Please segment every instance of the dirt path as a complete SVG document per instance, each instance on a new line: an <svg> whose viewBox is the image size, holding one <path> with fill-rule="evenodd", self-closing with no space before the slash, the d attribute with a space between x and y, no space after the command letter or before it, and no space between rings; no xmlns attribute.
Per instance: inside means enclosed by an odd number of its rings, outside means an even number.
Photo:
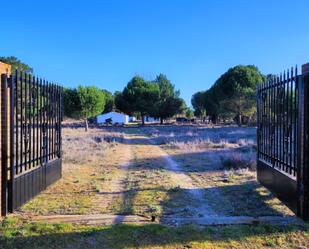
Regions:
<svg viewBox="0 0 309 249"><path fill-rule="evenodd" d="M111 157L118 161L119 165L115 165L115 171L112 175L111 180L105 185L104 185L102 190L97 193L94 203L99 206L104 210L108 210L111 205L115 202L121 202L122 199L124 199L124 194L127 190L126 183L128 176L128 171L130 164L132 160L132 148L130 144L130 136L124 136L124 142L118 145L117 151L111 151L109 157Z"/></svg>
<svg viewBox="0 0 309 249"><path fill-rule="evenodd" d="M169 155L148 137L143 135L139 135L138 140L139 142L132 145L134 153L135 153L134 158L152 158L154 157L164 159L159 161L157 168L161 168L165 169L165 177L168 177L171 185L170 187L176 187L182 190L186 191L190 199L189 203L184 204L183 208L187 210L187 213L190 213L190 216L198 217L213 216L217 215L215 211L211 209L207 202L205 198L205 190L198 187L192 178L182 170L181 166L174 161L170 155ZM158 187L162 187L161 182L157 182ZM135 136L131 139L137 141ZM139 150L136 149L137 145L139 148Z"/></svg>
<svg viewBox="0 0 309 249"><path fill-rule="evenodd" d="M167 153L157 146L159 149L162 158L164 158L166 163L164 167L169 170L169 173L173 182L178 185L182 189L186 189L192 199L192 204L188 208L195 211L195 212L198 217L207 216L211 216L216 215L215 211L211 209L207 202L205 198L205 190L198 188L191 177L185 173L184 173L179 164L174 161ZM154 144L150 138L148 143Z"/></svg>

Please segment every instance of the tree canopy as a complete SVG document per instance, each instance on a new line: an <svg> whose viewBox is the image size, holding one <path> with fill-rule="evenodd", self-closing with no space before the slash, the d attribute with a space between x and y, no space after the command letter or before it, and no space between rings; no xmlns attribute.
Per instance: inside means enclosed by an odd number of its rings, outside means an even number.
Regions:
<svg viewBox="0 0 309 249"><path fill-rule="evenodd" d="M201 112L204 108L207 112L207 114L211 116L214 121L219 117L225 118L238 117L238 122L241 122L241 116L244 115L253 116L256 111L255 102L255 92L258 83L263 82L265 76L259 71L257 67L251 65L247 66L243 66L239 65L230 69L219 78L209 90L196 93L192 97L191 102L196 112Z"/></svg>
<svg viewBox="0 0 309 249"><path fill-rule="evenodd" d="M142 121L144 125L144 116L149 114L153 112L153 108L158 100L159 94L159 89L158 85L151 82L147 82L140 76L134 76L128 83L121 94L117 93L116 98L116 108L128 114L139 113L142 118Z"/></svg>
<svg viewBox="0 0 309 249"><path fill-rule="evenodd" d="M158 85L159 91L158 101L156 103L153 110L152 116L159 118L162 124L163 120L167 118L171 117L180 112L181 112L183 101L179 96L180 92L175 90L175 86L171 84L171 83L167 78L165 75L161 74L156 77L154 83Z"/></svg>
<svg viewBox="0 0 309 249"><path fill-rule="evenodd" d="M183 101L179 96L179 91L175 90L175 88L167 78L164 74L159 74L154 81L145 81L142 77L138 76L133 77L128 83L122 92L115 92L115 104L118 109L128 114L133 115L137 113L142 117L143 125L144 123L144 116L148 115L153 117L160 118L161 124L165 118L171 117L178 113L182 111Z"/></svg>
<svg viewBox="0 0 309 249"><path fill-rule="evenodd" d="M153 81L145 81L141 76L137 75L132 78L122 92L118 91L113 94L104 89L99 89L96 87L89 87L79 86L76 88L65 88L63 97L64 105L64 112L65 116L77 119L84 119L86 120L102 113L107 113L111 111L115 108L127 114L141 117L144 124L144 116L148 115L156 118L160 118L161 122L166 119L180 113L185 113L186 106L184 100L179 97L180 93L164 74L159 74ZM0 61L12 65L12 72L16 69L33 74L33 68L13 56L8 57L0 57Z"/></svg>
<svg viewBox="0 0 309 249"><path fill-rule="evenodd" d="M87 87L83 86L79 86L74 89L64 89L64 112L67 117L76 118L81 118L85 120L85 129L88 130L88 118L94 117L99 114L100 114L104 111L105 101L105 96L104 92L96 87L92 86Z"/></svg>
<svg viewBox="0 0 309 249"><path fill-rule="evenodd" d="M114 98L113 94L108 91L104 89L102 91L104 95L105 99L105 103L103 112L101 113L107 113L112 111L114 107Z"/></svg>
<svg viewBox="0 0 309 249"><path fill-rule="evenodd" d="M17 69L21 71L33 74L33 68L31 67L27 64L22 62L17 58L13 56L9 56L11 57L0 57L0 61L4 63L8 64L12 66L12 72L13 72Z"/></svg>
<svg viewBox="0 0 309 249"><path fill-rule="evenodd" d="M90 87L78 86L77 90L77 94L79 98L80 102L81 110L81 116L85 118L88 118L93 117L101 113L104 108L105 102L104 94L97 87L91 86Z"/></svg>
<svg viewBox="0 0 309 249"><path fill-rule="evenodd" d="M63 97L64 115L67 117L75 118L76 119L81 118L81 105L77 90L76 88L65 88L63 93Z"/></svg>

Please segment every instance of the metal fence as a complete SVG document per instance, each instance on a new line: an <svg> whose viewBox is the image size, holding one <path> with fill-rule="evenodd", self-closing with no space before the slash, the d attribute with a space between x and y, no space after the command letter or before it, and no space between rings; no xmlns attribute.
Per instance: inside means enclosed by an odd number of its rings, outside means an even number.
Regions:
<svg viewBox="0 0 309 249"><path fill-rule="evenodd" d="M308 87L303 85L307 76L303 75L298 75L297 69L292 69L278 76L273 77L266 82L258 86L257 91L257 122L258 126L257 133L257 175L259 181L273 192L295 212L300 217L307 219L309 214L307 199L309 193L306 189L309 183L308 179L309 175L303 173L308 167L306 160L304 158L304 146L307 142L308 136L308 131L304 128L306 123L305 118L308 117L308 111L304 111L309 99L304 97Z"/></svg>
<svg viewBox="0 0 309 249"><path fill-rule="evenodd" d="M62 110L62 88L59 86L38 78L26 73L16 71L15 75L2 75L1 80L2 92L1 90L2 99L1 110L2 108L1 126L2 154L2 214L5 215L7 211L11 212L19 207L61 177L61 132Z"/></svg>
<svg viewBox="0 0 309 249"><path fill-rule="evenodd" d="M297 148L298 142L297 138L298 103L298 91L299 77L297 74L297 69L292 69L281 75L273 78L258 87L258 123L259 127L258 138L259 144L258 142L259 159L264 161L270 164L274 167L284 172L292 177L296 177L297 171L297 160L298 152Z"/></svg>

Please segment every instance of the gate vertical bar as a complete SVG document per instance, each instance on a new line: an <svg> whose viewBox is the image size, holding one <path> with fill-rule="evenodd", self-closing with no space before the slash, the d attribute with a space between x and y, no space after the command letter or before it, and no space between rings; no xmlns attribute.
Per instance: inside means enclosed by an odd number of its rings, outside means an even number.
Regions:
<svg viewBox="0 0 309 249"><path fill-rule="evenodd" d="M39 80L37 77L35 85L36 93L36 166L40 165L39 164Z"/></svg>
<svg viewBox="0 0 309 249"><path fill-rule="evenodd" d="M35 165L36 152L35 147L36 149L35 145L36 142L35 137L36 132L35 119L35 89L36 77L33 76L33 79L31 87L31 103L30 101L31 106L31 110L32 128L32 160L31 158L32 163L32 167L35 167Z"/></svg>
<svg viewBox="0 0 309 249"><path fill-rule="evenodd" d="M25 95L24 110L25 112L24 117L24 121L23 126L25 127L24 132L24 163L25 165L24 170L27 171L28 169L27 159L28 159L27 155L28 155L28 119L28 110L27 105L28 99L27 101L28 90L27 92L28 88L29 81L28 78L29 78L27 73L25 73L25 80L24 85L25 89L24 93Z"/></svg>
<svg viewBox="0 0 309 249"><path fill-rule="evenodd" d="M23 93L24 93L23 87L24 83L23 73L21 71L20 74L20 123L19 121L20 129L20 166L19 173L21 173L23 172L24 156L24 147L23 149L24 140L23 136L24 136L23 132L24 126L23 124L24 120L24 112L23 103L24 97Z"/></svg>
<svg viewBox="0 0 309 249"><path fill-rule="evenodd" d="M42 157L43 153L42 152L43 150L42 143L43 145L42 140L42 134L43 130L42 123L42 118L43 112L42 110L43 106L42 102L43 104L43 93L42 88L43 90L42 83L42 79L40 79L39 85L40 99L39 112L40 116L39 119L40 133L39 137L40 135L39 142L40 140L39 144L40 152L39 151L40 155L40 164L42 165L43 162Z"/></svg>
<svg viewBox="0 0 309 249"><path fill-rule="evenodd" d="M63 157L62 156L62 134L61 123L63 120L64 113L63 102L63 89L61 86L59 96L59 108L60 113L59 118L60 118L59 125L59 144L60 142L59 147L59 158Z"/></svg>
<svg viewBox="0 0 309 249"><path fill-rule="evenodd" d="M294 82L295 86L294 89L295 93L294 106L294 143L293 141L294 149L294 176L296 176L297 170L297 166L298 162L297 158L298 148L298 140L297 136L298 132L298 127L297 125L298 121L298 117L297 113L298 109L298 81L297 70L297 66L295 69L295 75Z"/></svg>
<svg viewBox="0 0 309 249"><path fill-rule="evenodd" d="M8 159L10 164L10 171L8 191L8 210L9 212L13 212L14 202L14 189L15 167L15 157L14 138L14 134L15 124L14 120L15 102L14 98L15 92L15 78L13 74L10 78L9 83L9 90L8 88L9 94L8 102L9 108L8 112L9 118L8 116L9 126L9 137L10 141L8 146L9 152L10 154Z"/></svg>
<svg viewBox="0 0 309 249"><path fill-rule="evenodd" d="M16 69L15 74L15 82L16 80L15 89L15 103L16 108L15 115L15 126L16 124L15 133L15 144L16 142L15 151L15 174L18 174L18 169L19 153L18 148L19 148L18 144L19 140L18 134L19 136L18 121L18 72Z"/></svg>

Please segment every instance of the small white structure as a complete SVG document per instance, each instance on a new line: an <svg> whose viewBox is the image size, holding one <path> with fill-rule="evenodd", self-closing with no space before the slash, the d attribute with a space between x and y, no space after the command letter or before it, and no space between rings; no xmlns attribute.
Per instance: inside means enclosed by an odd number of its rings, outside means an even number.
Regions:
<svg viewBox="0 0 309 249"><path fill-rule="evenodd" d="M110 113L101 114L96 117L97 120L96 120L98 124L106 123L110 120L111 120L110 123L113 124L117 124L115 123L122 124L127 124L129 121L129 116L125 114L117 112L108 112Z"/></svg>
<svg viewBox="0 0 309 249"><path fill-rule="evenodd" d="M145 122L151 122L149 123L158 122L161 120L158 118L151 117L149 116L145 116Z"/></svg>
<svg viewBox="0 0 309 249"><path fill-rule="evenodd" d="M132 116L129 116L129 122L135 122L136 121L136 117Z"/></svg>

